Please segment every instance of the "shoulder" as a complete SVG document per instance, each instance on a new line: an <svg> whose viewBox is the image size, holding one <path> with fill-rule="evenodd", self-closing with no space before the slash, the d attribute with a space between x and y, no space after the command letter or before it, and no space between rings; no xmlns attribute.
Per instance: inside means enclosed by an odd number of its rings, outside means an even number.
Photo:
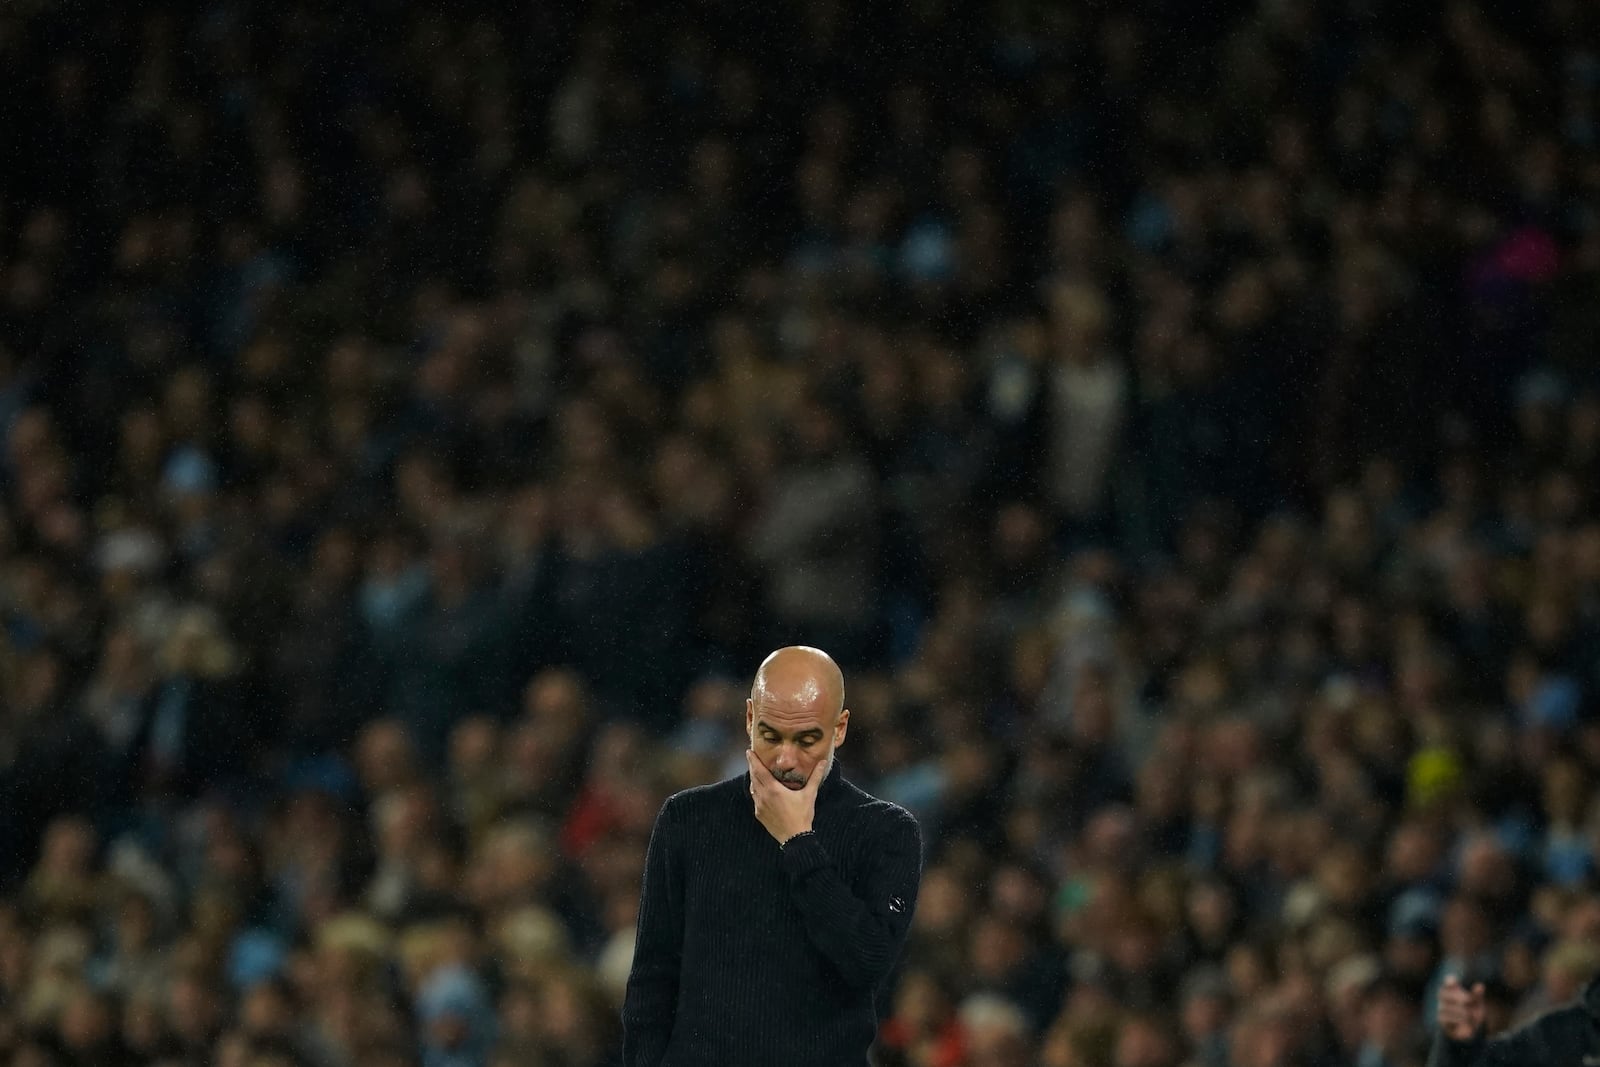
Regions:
<svg viewBox="0 0 1600 1067"><path fill-rule="evenodd" d="M1586 1027L1593 1019L1593 1014L1589 1008L1581 999L1554 1008L1541 1014L1530 1021L1529 1026L1541 1025L1548 1030L1577 1026Z"/></svg>
<svg viewBox="0 0 1600 1067"><path fill-rule="evenodd" d="M1587 1030L1592 1019L1591 1012L1580 1002L1555 1007L1536 1015L1519 1026L1492 1039L1488 1044L1527 1052L1531 1048L1543 1048L1546 1042L1554 1041L1559 1046L1563 1046Z"/></svg>
<svg viewBox="0 0 1600 1067"><path fill-rule="evenodd" d="M920 827L914 815L907 809L896 803L876 797L847 780L845 784L852 806L856 809L857 817L868 822L874 831L887 837L908 835L920 840Z"/></svg>
<svg viewBox="0 0 1600 1067"><path fill-rule="evenodd" d="M701 817L736 806L747 797L747 788L744 784L744 776L740 775L726 780L686 789L670 795L662 806L662 817L677 819Z"/></svg>

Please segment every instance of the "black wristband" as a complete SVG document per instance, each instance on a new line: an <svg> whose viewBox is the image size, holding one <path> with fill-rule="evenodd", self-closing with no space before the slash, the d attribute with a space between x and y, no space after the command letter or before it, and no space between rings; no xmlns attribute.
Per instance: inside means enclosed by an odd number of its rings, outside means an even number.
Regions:
<svg viewBox="0 0 1600 1067"><path fill-rule="evenodd" d="M791 836L780 843L780 852L787 847L788 844L800 838L810 836L815 836L814 830L806 830Z"/></svg>

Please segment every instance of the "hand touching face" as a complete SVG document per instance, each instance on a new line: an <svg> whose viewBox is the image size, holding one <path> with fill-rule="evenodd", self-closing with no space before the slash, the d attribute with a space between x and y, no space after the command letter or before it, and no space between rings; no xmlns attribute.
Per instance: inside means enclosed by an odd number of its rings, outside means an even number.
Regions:
<svg viewBox="0 0 1600 1067"><path fill-rule="evenodd" d="M793 646L776 651L762 663L746 704L746 726L749 743L750 790L758 819L780 841L811 828L817 791L830 770L833 751L846 737L850 712L843 705L843 678L828 655L814 648Z"/></svg>
<svg viewBox="0 0 1600 1067"><path fill-rule="evenodd" d="M798 790L811 780L820 764L824 775L831 762L833 750L842 739L848 723L848 711L841 712L837 720L830 725L818 714L787 714L781 708L757 708L752 705L746 717L751 750L776 781L792 790Z"/></svg>
<svg viewBox="0 0 1600 1067"><path fill-rule="evenodd" d="M789 787L774 776L752 750L746 750L750 777L750 792L756 818L780 844L794 836L812 830L817 792L827 772L827 760L814 766L808 779L797 788Z"/></svg>

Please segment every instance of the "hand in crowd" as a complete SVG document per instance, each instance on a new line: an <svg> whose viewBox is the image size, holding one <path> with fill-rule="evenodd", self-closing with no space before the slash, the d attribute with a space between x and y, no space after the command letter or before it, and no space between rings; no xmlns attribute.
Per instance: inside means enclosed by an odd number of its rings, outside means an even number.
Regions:
<svg viewBox="0 0 1600 1067"><path fill-rule="evenodd" d="M1465 986L1455 974L1446 977L1438 993L1437 1014L1438 1025L1447 1037L1455 1041L1466 1041L1477 1037L1482 1031L1486 1018L1485 989L1483 983L1476 983L1469 987Z"/></svg>

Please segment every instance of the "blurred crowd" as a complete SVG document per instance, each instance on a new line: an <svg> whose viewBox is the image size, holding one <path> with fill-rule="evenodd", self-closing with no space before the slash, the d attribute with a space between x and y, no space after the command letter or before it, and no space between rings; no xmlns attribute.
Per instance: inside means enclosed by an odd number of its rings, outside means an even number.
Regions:
<svg viewBox="0 0 1600 1067"><path fill-rule="evenodd" d="M599 1067L614 1064L645 840L665 795L742 770L742 703L754 665L779 643L818 644L844 664L852 723L843 772L920 816L929 854L911 941L883 1004L882 1067L1416 1067L1443 973L1487 983L1497 1028L1570 996L1600 965L1600 362L1600 7L1577 0L1381 3L1358 0L910 0L490 2L167 0L110 6L10 0L0 14L0 1058L26 1067Z"/></svg>

